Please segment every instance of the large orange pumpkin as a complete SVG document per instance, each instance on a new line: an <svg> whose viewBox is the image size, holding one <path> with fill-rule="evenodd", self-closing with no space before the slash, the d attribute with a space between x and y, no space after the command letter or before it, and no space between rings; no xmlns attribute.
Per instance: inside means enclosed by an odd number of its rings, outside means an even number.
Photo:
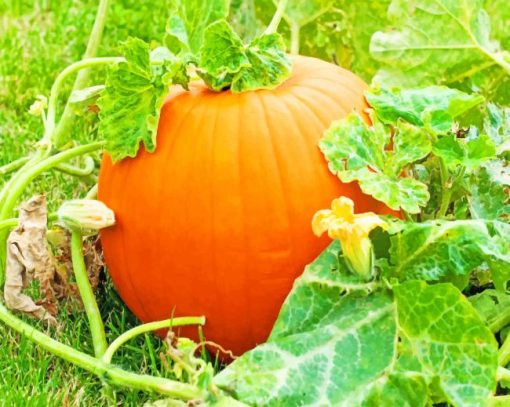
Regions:
<svg viewBox="0 0 510 407"><path fill-rule="evenodd" d="M101 233L106 262L115 286L128 307L144 322L186 315L206 315L207 321L204 331L206 338L240 354L266 339L295 278L328 244L327 238L319 239L311 233L311 218L317 210L329 207L333 198L343 195L353 199L359 211L383 211L382 206L360 192L356 184L343 184L328 171L327 164L318 147L319 138L333 120L344 117L354 109L361 113L366 107L363 95L366 85L353 74L337 66L312 58L298 57L293 61L293 75L276 89L233 94L228 91L213 93L200 83L193 83L190 90L173 89L162 107L155 153L140 152L135 159L126 159L114 165L106 154L103 160L99 180L99 198L115 211L117 224Z"/></svg>

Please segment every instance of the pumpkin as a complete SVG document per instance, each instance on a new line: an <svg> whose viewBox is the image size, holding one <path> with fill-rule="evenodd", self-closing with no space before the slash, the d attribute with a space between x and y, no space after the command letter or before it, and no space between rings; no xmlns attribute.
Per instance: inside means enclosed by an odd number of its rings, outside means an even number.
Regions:
<svg viewBox="0 0 510 407"><path fill-rule="evenodd" d="M140 151L137 157L113 164L107 154L103 158L99 180L99 198L115 212L117 225L100 232L105 258L113 281L121 297L138 318L145 322L187 315L205 315L207 320L204 332L206 338L239 355L266 339L295 278L329 243L327 237L319 239L312 234L311 220L315 211L329 206L332 199L341 195L351 198L359 211L384 211L383 206L361 192L355 183L343 184L328 171L327 164L318 147L318 141L333 120L344 117L353 110L363 113L366 106L363 93L367 85L352 73L332 64L310 57L295 57L292 76L275 89L234 94L230 91L212 92L199 82L191 84L190 90L172 89L161 110L155 153ZM196 327L183 333L196 338Z"/></svg>

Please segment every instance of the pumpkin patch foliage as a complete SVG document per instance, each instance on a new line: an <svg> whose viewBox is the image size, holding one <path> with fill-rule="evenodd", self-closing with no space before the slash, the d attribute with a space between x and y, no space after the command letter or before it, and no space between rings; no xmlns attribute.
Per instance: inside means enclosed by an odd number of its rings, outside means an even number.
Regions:
<svg viewBox="0 0 510 407"><path fill-rule="evenodd" d="M38 122L39 141L0 161L0 277L4 301L0 302L0 321L18 335L96 377L103 390L96 403L123 404L122 391L133 390L139 402L149 406L452 406L510 406L510 5L500 0L358 0L174 0L168 3L168 16L158 35L124 35L113 53L100 47L108 9L117 0L101 0L84 58L61 70L47 96L34 89L35 101L25 109ZM61 327L76 321L62 321L62 306L71 292L88 327L86 334L78 326L76 346L60 340L57 332L37 328L37 323ZM104 314L117 315L97 292L113 294L141 323L127 330L122 316L105 327ZM144 351L126 344L142 336L148 345L147 367L131 370L127 355ZM64 194L55 178L37 181L44 174L54 176L58 171L81 181ZM85 123L86 135L70 141L75 123ZM1 70L0 82L15 88L16 77ZM0 119L8 105L0 91ZM93 254L87 252L87 238L95 236ZM110 284L103 284L103 253ZM59 280L65 287L55 294L53 284Z"/></svg>

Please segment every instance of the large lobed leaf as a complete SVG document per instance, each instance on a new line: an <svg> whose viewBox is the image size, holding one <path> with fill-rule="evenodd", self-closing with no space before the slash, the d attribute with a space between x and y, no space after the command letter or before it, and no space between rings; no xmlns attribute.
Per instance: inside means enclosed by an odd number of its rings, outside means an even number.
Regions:
<svg viewBox="0 0 510 407"><path fill-rule="evenodd" d="M161 54L157 56L157 64L152 64L148 44L138 39L130 38L123 44L123 48L126 61L113 66L109 71L104 91L98 101L100 122L99 127L100 134L106 141L106 149L114 162L127 157L135 157L139 149L142 142L147 151L154 151L156 146L156 136L161 106L171 84L178 83L186 86L188 80L185 65L180 61Z"/></svg>
<svg viewBox="0 0 510 407"><path fill-rule="evenodd" d="M263 34L255 38L246 46L228 23L223 19L210 25L204 32L204 41L200 51L200 59L198 73L211 89L218 91L228 88L233 92L240 92L258 89L271 89L282 83L291 74L291 63L284 51L284 44L280 35L276 33L270 34Z"/></svg>
<svg viewBox="0 0 510 407"><path fill-rule="evenodd" d="M490 331L486 328L475 310L456 288L449 284L427 286L425 282L411 281L395 286L395 294L380 289L372 293L377 283L362 283L346 271L339 252L338 244L334 243L315 261L310 265L296 282L282 309L268 342L243 355L215 378L215 383L238 399L251 405L260 406L300 405L305 406L424 406L433 401L446 401L456 406L483 405L495 388L495 375L497 364L497 344Z"/></svg>
<svg viewBox="0 0 510 407"><path fill-rule="evenodd" d="M166 28L167 34L165 38L165 45L175 54L198 54L200 48L203 42L203 38L204 32L208 26L216 21L227 18L229 11L230 0L173 0L170 12L170 17Z"/></svg>
<svg viewBox="0 0 510 407"><path fill-rule="evenodd" d="M455 221L432 221L420 223L411 223L401 224L401 231L391 237L389 275L403 280L420 279L428 281L452 281L464 287L471 272L486 263L490 265L492 276L497 288L503 291L506 289L506 283L509 279L510 267L510 254L507 239L508 230L503 223L493 222L488 223L482 220L459 220Z"/></svg>
<svg viewBox="0 0 510 407"><path fill-rule="evenodd" d="M482 96L474 94L470 95L455 89L442 86L431 86L422 88L397 90L399 89L375 89L366 93L367 100L378 116L384 123L393 124L400 118L416 126L424 127L436 133L448 132L453 126L455 119L476 106L480 105L485 100Z"/></svg>
<svg viewBox="0 0 510 407"><path fill-rule="evenodd" d="M343 120L335 123L328 129L320 143L320 147L329 163L330 170L334 173L344 182L357 181L364 192L383 202L391 208L397 210L401 208L411 213L417 213L427 202L429 198L429 193L426 185L412 178L403 176L402 171L405 166L428 155L431 149L431 145L427 135L423 130L401 121L398 122L395 137L391 137L391 129L376 121L370 127L358 114L354 113ZM392 141L395 145L395 151L387 150Z"/></svg>
<svg viewBox="0 0 510 407"><path fill-rule="evenodd" d="M385 65L376 76L376 81L389 85L393 83L402 86L412 86L435 83L452 83L485 71L494 67L510 72L509 54L499 48L499 44L490 38L490 22L481 0L418 0L411 3L403 0L394 0L390 6L390 11L394 20L395 29L387 32L378 32L373 35L370 47L371 54Z"/></svg>

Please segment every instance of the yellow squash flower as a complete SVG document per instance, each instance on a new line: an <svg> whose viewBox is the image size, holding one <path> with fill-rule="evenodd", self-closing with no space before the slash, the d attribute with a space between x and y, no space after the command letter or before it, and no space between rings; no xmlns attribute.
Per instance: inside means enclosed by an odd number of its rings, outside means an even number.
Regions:
<svg viewBox="0 0 510 407"><path fill-rule="evenodd" d="M371 212L359 214L354 214L354 202L350 199L343 196L332 201L331 209L321 210L314 215L312 222L312 227L315 234L319 236L327 231L330 238L339 240L341 244L343 254L348 264L354 272L367 280L371 278L373 273L373 247L369 235L372 230L379 227L387 230L387 224L377 215Z"/></svg>

